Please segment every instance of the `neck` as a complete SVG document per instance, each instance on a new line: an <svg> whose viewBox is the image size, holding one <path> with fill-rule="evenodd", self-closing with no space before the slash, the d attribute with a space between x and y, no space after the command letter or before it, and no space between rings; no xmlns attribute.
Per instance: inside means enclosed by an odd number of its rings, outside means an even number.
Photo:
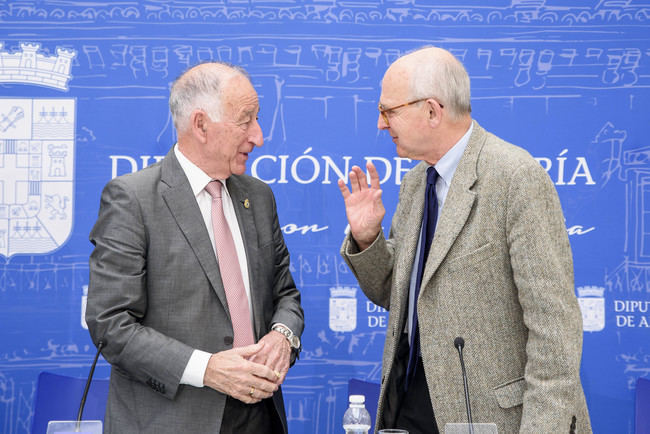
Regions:
<svg viewBox="0 0 650 434"><path fill-rule="evenodd" d="M186 158L200 169L212 179L227 179L229 175L222 172L217 165L215 165L213 160L205 156L200 151L199 153L200 146L187 140L183 140L180 136L178 139L178 149Z"/></svg>
<svg viewBox="0 0 650 434"><path fill-rule="evenodd" d="M439 126L439 131L435 140L435 146L432 146L432 155L424 159L429 165L435 165L468 131L472 122L471 116L468 114L457 120L448 120Z"/></svg>

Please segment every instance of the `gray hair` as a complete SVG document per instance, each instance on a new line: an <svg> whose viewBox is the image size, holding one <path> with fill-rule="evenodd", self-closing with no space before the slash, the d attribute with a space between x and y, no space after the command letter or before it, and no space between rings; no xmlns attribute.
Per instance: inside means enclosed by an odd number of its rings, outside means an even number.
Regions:
<svg viewBox="0 0 650 434"><path fill-rule="evenodd" d="M412 56L413 58L409 72L409 84L412 99L428 98L434 97L446 108L453 119L458 119L471 112L470 91L470 80L467 72L461 62L448 51L435 47L423 47L405 56Z"/></svg>
<svg viewBox="0 0 650 434"><path fill-rule="evenodd" d="M175 128L180 132L185 130L188 126L190 116L193 110L198 109L204 110L213 122L221 120L222 112L221 99L225 83L231 78L237 75L242 75L248 78L246 71L239 67L225 62L207 62L194 66L186 71L174 81L171 88L169 100L169 106Z"/></svg>

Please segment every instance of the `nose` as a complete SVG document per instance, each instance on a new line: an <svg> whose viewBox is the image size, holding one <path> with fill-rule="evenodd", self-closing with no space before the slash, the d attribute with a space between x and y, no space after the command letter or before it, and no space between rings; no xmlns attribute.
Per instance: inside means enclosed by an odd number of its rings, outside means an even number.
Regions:
<svg viewBox="0 0 650 434"><path fill-rule="evenodd" d="M264 139L263 138L263 133L260 125L258 121L256 120L255 122L252 130L249 137L249 141L255 145L257 147L261 147L263 144Z"/></svg>
<svg viewBox="0 0 650 434"><path fill-rule="evenodd" d="M385 121L384 116L380 113L379 112L377 123L377 128L380 130L388 129L389 127L388 123Z"/></svg>

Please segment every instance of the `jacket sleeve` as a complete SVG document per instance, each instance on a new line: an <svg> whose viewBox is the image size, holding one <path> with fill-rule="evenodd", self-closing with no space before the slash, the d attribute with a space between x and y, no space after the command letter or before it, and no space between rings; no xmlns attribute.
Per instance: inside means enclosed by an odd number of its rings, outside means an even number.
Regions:
<svg viewBox="0 0 650 434"><path fill-rule="evenodd" d="M301 296L294 282L290 269L290 255L285 243L277 214L277 207L274 199L272 196L272 236L274 252L273 301L275 309L272 319L271 324L281 323L287 326L296 336L301 336L304 329L304 314L301 304ZM295 361L295 354L293 354L292 361Z"/></svg>
<svg viewBox="0 0 650 434"><path fill-rule="evenodd" d="M147 229L144 225L140 205L136 196L125 182L118 178L108 183L102 194L98 219L90 235L90 240L94 246L89 265L90 271L86 320L94 343L103 342L104 348L102 352L107 361L122 374L145 384L170 399L175 396L184 370L192 353L192 348L155 330L142 324L142 320L146 314L148 301L147 274Z"/></svg>
<svg viewBox="0 0 650 434"><path fill-rule="evenodd" d="M507 203L507 239L513 275L528 334L526 346L525 389L520 432L567 432L572 419L577 413L578 396L582 391L579 377L582 343L582 317L574 292L572 255L559 199L551 180L538 164L531 162L516 168L509 187Z"/></svg>
<svg viewBox="0 0 650 434"><path fill-rule="evenodd" d="M393 275L396 251L403 237L401 229L412 204L412 199L405 191L412 182L412 173L408 173L401 184L397 208L393 217L389 237L386 239L382 229L372 244L363 251L360 251L351 233L347 234L341 246L340 253L357 279L360 286L364 293L373 303L386 309L390 309L391 290L393 283Z"/></svg>

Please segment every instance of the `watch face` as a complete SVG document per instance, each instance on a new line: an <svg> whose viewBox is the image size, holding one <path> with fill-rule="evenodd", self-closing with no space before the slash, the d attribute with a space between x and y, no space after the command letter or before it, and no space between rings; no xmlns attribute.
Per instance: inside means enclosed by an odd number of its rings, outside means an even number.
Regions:
<svg viewBox="0 0 650 434"><path fill-rule="evenodd" d="M294 335L291 340L291 346L296 349L299 348L300 344L299 339L298 337Z"/></svg>

